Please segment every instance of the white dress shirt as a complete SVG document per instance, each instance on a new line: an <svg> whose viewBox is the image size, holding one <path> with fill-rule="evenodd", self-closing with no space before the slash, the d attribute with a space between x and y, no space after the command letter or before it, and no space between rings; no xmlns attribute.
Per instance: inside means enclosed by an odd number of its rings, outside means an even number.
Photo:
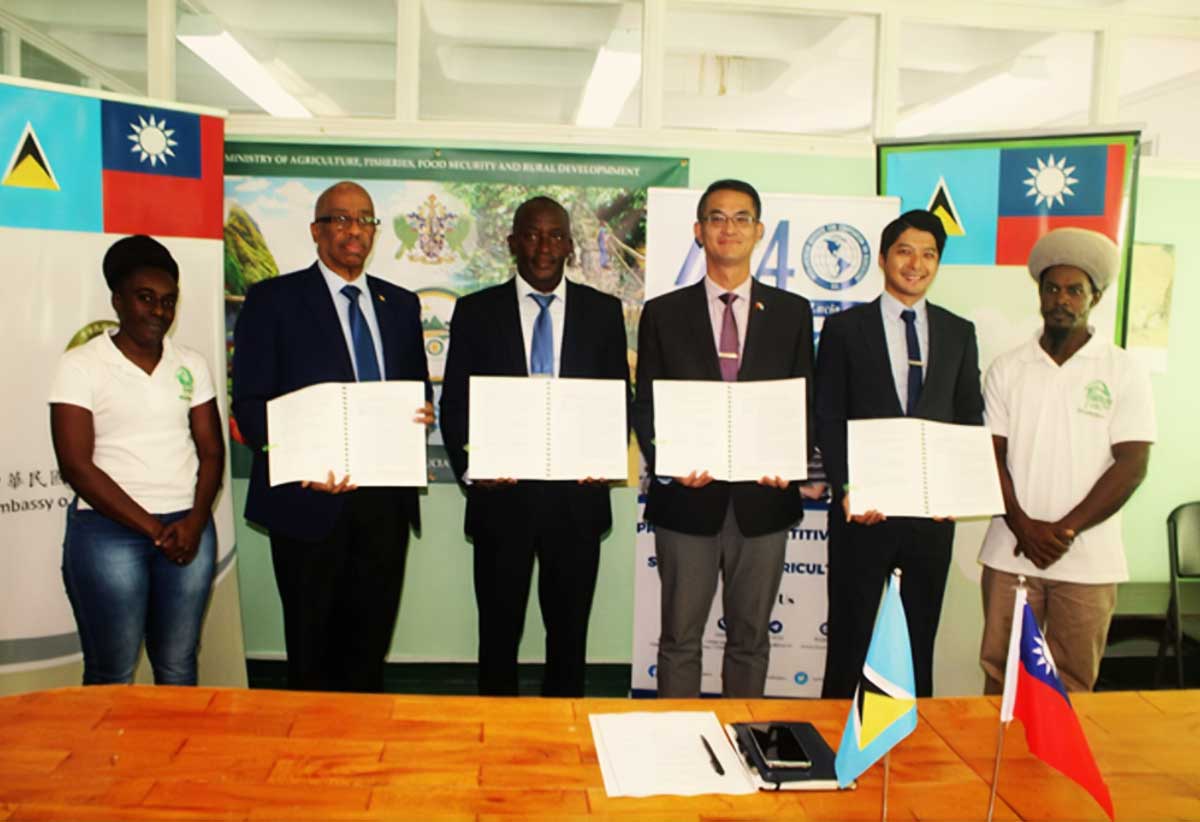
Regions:
<svg viewBox="0 0 1200 822"><path fill-rule="evenodd" d="M330 293L357 379L359 370L349 323L349 300L341 291L347 284L356 286L361 293L358 303L365 317L374 344L380 375L386 379L386 374L382 342L372 294L368 285L365 271L353 281L347 281L327 267L319 258L318 266L324 278Z"/></svg>
<svg viewBox="0 0 1200 822"><path fill-rule="evenodd" d="M737 328L739 357L743 354L750 309L751 280L749 276L737 287L728 291L706 276L704 280L715 350L720 351L721 333L726 305L720 298L724 293L734 293L738 298L731 303Z"/></svg>
<svg viewBox="0 0 1200 822"><path fill-rule="evenodd" d="M880 305L886 343L897 395L901 409L905 409L907 401L909 362L905 323L901 316L901 312L911 308L915 313L915 326L922 362L922 383L926 377L929 359L929 332L927 304L923 297L911 306L906 306L885 290L881 295Z"/></svg>
<svg viewBox="0 0 1200 822"><path fill-rule="evenodd" d="M527 373L532 373L531 364L531 352L534 326L541 309L539 303L531 295L543 293L532 288L519 274L516 278L516 285L520 315ZM562 342L567 290L564 276L552 292L555 297L548 306L552 328L553 350L553 376L557 377L560 372Z"/></svg>

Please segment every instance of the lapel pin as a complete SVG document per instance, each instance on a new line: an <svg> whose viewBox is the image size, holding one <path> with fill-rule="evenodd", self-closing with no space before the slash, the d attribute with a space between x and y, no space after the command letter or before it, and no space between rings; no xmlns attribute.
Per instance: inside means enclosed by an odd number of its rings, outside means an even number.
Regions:
<svg viewBox="0 0 1200 822"><path fill-rule="evenodd" d="M764 311L764 304L760 301L756 301L754 305L755 306L755 310L760 311Z"/></svg>
<svg viewBox="0 0 1200 822"><path fill-rule="evenodd" d="M385 296L381 293L377 295L377 299L381 302L386 302L386 300Z"/></svg>

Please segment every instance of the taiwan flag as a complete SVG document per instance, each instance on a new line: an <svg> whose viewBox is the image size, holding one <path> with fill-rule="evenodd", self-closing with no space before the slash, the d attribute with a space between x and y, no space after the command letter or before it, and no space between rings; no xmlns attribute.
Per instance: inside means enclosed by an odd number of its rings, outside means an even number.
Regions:
<svg viewBox="0 0 1200 822"><path fill-rule="evenodd" d="M141 234L222 239L223 235L223 122L220 118L175 110L106 100L101 102L104 232L115 234Z"/></svg>
<svg viewBox="0 0 1200 822"><path fill-rule="evenodd" d="M998 202L995 247L995 264L1025 266L1034 243L1045 233L1060 227L1078 227L1099 231L1121 246L1122 196L1127 158L1127 146L1122 143L1066 143L1001 149L999 159Z"/></svg>
<svg viewBox="0 0 1200 822"><path fill-rule="evenodd" d="M1015 717L1022 721L1029 749L1036 756L1076 782L1093 796L1110 818L1114 819L1114 810L1109 790L1100 773L1080 724L1058 675L1048 646L1026 601L1026 590L1021 586L1016 593L1000 720L1007 723Z"/></svg>

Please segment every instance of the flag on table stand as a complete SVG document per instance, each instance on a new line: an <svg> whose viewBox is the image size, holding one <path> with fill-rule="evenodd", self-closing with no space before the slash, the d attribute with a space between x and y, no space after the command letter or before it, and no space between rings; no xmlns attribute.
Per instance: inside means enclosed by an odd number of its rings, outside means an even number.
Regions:
<svg viewBox="0 0 1200 822"><path fill-rule="evenodd" d="M1016 593L1000 720L1005 724L1015 717L1022 721L1029 749L1036 756L1076 782L1093 796L1110 818L1114 818L1114 810L1109 790L1100 773L1080 724L1058 675L1048 646L1038 626L1022 585Z"/></svg>
<svg viewBox="0 0 1200 822"><path fill-rule="evenodd" d="M867 656L835 761L835 769L839 787L845 787L882 757L916 728L915 678L907 622L899 591L899 571L890 580L879 611Z"/></svg>

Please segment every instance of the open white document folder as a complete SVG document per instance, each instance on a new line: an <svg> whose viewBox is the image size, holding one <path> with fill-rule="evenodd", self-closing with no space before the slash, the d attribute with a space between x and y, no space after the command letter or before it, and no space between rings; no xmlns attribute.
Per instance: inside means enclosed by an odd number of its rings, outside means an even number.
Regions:
<svg viewBox="0 0 1200 822"><path fill-rule="evenodd" d="M802 377L782 380L739 382L655 380L653 385L655 440L655 472L662 477L681 477L707 470L714 479L730 481L757 481L765 476L793 480L806 479L808 468L806 382Z"/></svg>
<svg viewBox="0 0 1200 822"><path fill-rule="evenodd" d="M425 401L424 383L417 381L379 381L375 382L323 383L309 386L268 401L266 408L270 486L299 481L325 482L331 470L337 480L349 474L351 483L360 486L427 486L426 427L412 420Z"/></svg>
<svg viewBox="0 0 1200 822"><path fill-rule="evenodd" d="M471 377L469 383L470 401L468 441L469 476L472 480L504 478L535 480L622 479L628 475L627 390L624 380L518 377Z"/></svg>
<svg viewBox="0 0 1200 822"><path fill-rule="evenodd" d="M886 516L943 517L968 517L1004 514L1004 507L990 430L985 426L956 425L907 417L848 421L848 451L849 497L852 515L875 509Z"/></svg>
<svg viewBox="0 0 1200 822"><path fill-rule="evenodd" d="M758 788L744 765L741 755L731 746L714 712L634 712L613 714L591 714L589 718L606 793L610 797L625 796L640 797L656 795L753 794ZM707 741L725 774L718 774L702 738Z"/></svg>

